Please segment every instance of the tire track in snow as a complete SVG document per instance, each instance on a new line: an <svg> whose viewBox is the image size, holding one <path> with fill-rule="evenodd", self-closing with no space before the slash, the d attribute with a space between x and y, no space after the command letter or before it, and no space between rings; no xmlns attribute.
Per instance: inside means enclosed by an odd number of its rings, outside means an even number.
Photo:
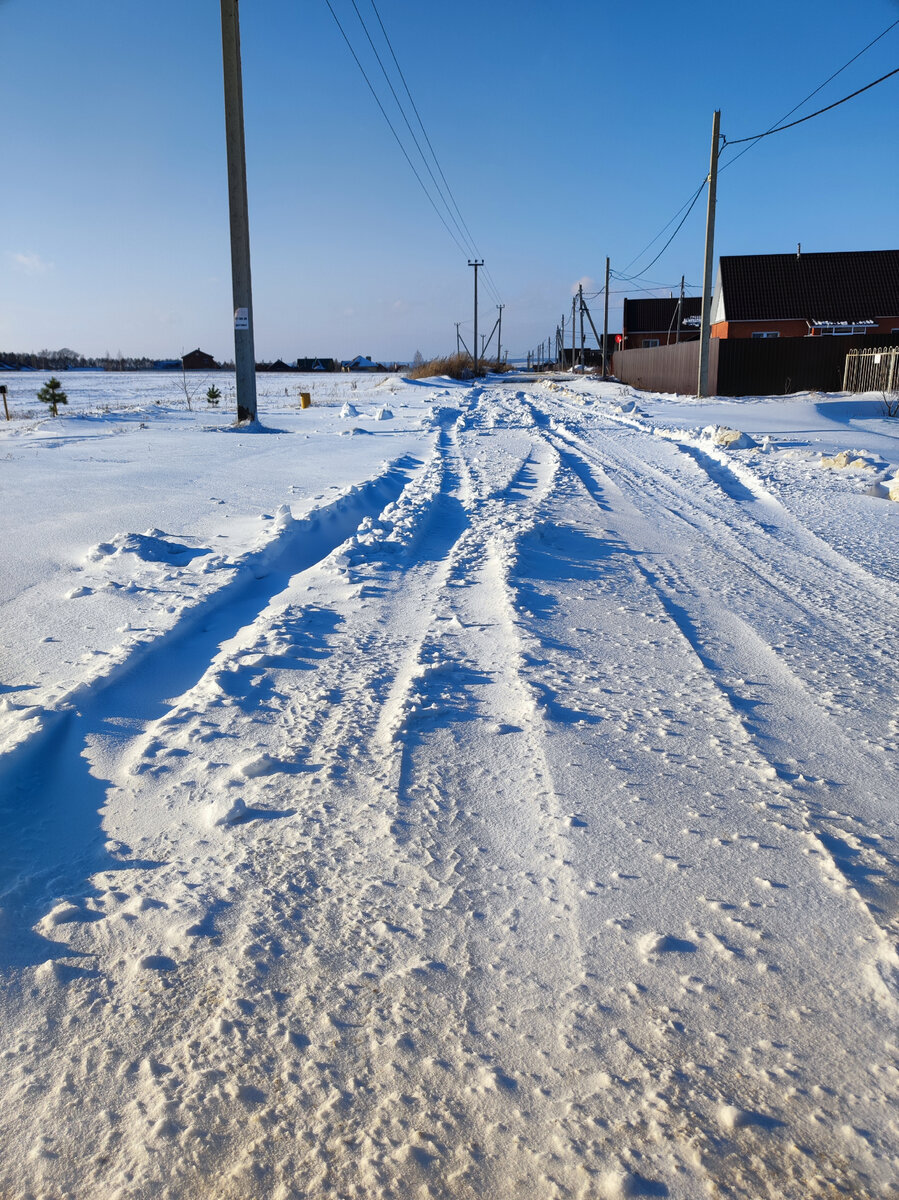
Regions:
<svg viewBox="0 0 899 1200"><path fill-rule="evenodd" d="M663 552L665 532L648 526L644 517L631 507L629 518L622 522L622 513L629 508L624 496L604 473L595 479L585 460L577 461L569 445L558 446L571 482L590 499L591 507L602 514L601 523L611 536L609 565L604 564L602 547L582 547L564 531L565 523L552 505L544 514L558 547L551 551L554 562L563 562L566 537L578 555L592 554L599 565L597 580L604 580L602 589L628 596L622 612L637 616L649 600L646 615L656 627L667 624L672 633L663 636L663 628L646 643L654 656L667 644L677 653L677 638L687 650L682 687L687 690L665 691L664 657L647 674L647 691L660 697L656 704L677 704L677 709L655 708L647 698L644 702L649 711L637 714L640 724L620 723L622 733L630 733L635 743L630 754L617 753L618 738L608 725L616 706L605 699L598 704L591 701L591 693L615 694L615 673L611 673L606 687L586 686L589 674L572 701L564 698L581 674L575 664L557 674L552 683L560 704L580 709L588 722L599 720L596 735L579 737L570 716L551 743L556 746L553 762L562 788L576 788L578 781L577 761L597 734L613 755L610 766L620 772L617 786L613 774L606 783L611 809L607 815L584 808L585 823L594 828L619 812L625 826L645 827L645 834L637 838L633 847L632 862L617 885L606 864L597 876L596 890L587 890L599 902L615 901L614 892L626 893L639 885L627 882L632 878L652 873L654 860L674 870L666 890L671 893L666 906L686 914L697 905L696 892L689 893L693 872L701 867L703 856L698 849L709 842L694 841L693 855L700 861L690 862L681 843L716 833L724 854L733 859L731 886L701 896L693 924L668 942L697 946L694 975L683 975L681 993L669 992L658 1027L666 1045L653 1045L639 1025L624 1040L631 1048L624 1052L623 1076L645 1073L645 1078L660 1082L657 1102L646 1104L646 1135L651 1146L654 1136L650 1131L661 1121L669 1139L680 1126L687 1161L707 1162L715 1185L729 1189L728 1194L751 1196L768 1195L773 1186L777 1194L800 1194L809 1181L806 1171L789 1167L792 1153L787 1129L766 1146L757 1145L754 1165L748 1164L745 1155L731 1152L728 1161L723 1161L721 1139L728 1134L721 1124L735 1104L739 1110L788 1117L789 1112L765 1078L765 1073L739 1066L739 1046L729 1047L730 1037L724 1035L720 1052L709 1056L709 1046L690 1045L690 1026L695 1023L695 1007L705 993L713 1010L729 1008L723 998L729 991L740 997L740 985L750 990L743 992L744 1003L759 995L759 989L748 980L733 978L754 963L760 969L778 971L777 958L789 944L791 957L794 946L808 939L790 927L790 910L779 904L790 892L769 891L770 901L731 903L729 893L743 881L750 897L766 878L776 882L765 886L779 888L777 871L786 869L778 855L790 854L791 866L785 872L795 880L790 886L809 888L824 901L815 863L819 861L825 888L836 885L836 894L847 892L845 882L838 877L831 857L817 837L796 841L796 822L789 814L794 808L788 784L774 776L767 759L750 740L738 713L711 673L708 660L699 655L665 607L653 573L669 566L668 556ZM840 988L833 989L829 977L822 975L820 997L836 989L837 994L821 1002L825 1012L831 1003L837 1012L849 1005L864 1009L866 996L875 997L890 1010L896 1005L889 993L888 978L895 969L894 955L878 932L849 915L840 903L824 902L838 923L856 925L858 940L853 946L853 976L861 985L859 997ZM721 759L722 800L691 797L675 781L680 773L688 784L692 762L677 753L678 741L669 739L689 736L676 731L690 720L690 709L718 731L715 740ZM844 1049L833 1045L825 1051L829 1031L811 1011L796 1020L808 1021L817 1031L797 1040L798 1049L791 1069L806 1088L817 1076L816 1056L838 1060ZM816 1139L816 1153L827 1177L840 1181L858 1195L877 1195L877 1185L868 1183L859 1159L850 1164L840 1161L845 1147L827 1138ZM621 1020L621 1034L632 1027L631 1019L646 1003L641 994L651 995L665 979L658 972L666 956L662 954L655 972L637 971L631 1002L636 1012L630 1014L618 996L610 996L608 1024ZM610 642L605 656L593 668L602 684L604 674L612 669L633 669L641 658L644 639L631 635L628 641L628 664L620 661L621 648ZM880 1132L871 1138L883 1165L891 1153L883 1122L886 1100L876 1089L873 1094L862 1084L866 1102L872 1105L872 1123ZM556 631L565 629L562 616L540 611L538 596L533 619L527 622L532 633L545 621L553 632L552 644L557 664L565 649ZM648 759L650 776L635 785L628 782L633 755L654 754L661 771L654 771ZM716 1059L714 1088L704 1088L695 1075L695 1064L689 1058ZM625 1095L621 1099L622 1109L630 1114L629 1127L618 1132L622 1144L641 1144L632 1106ZM792 990L778 986L780 975L763 975L768 993L784 1007L790 1007ZM748 1039L753 1028L760 1037L764 1028L764 1014L755 1011L756 999L741 1018ZM667 788L665 806L655 817L651 805L654 787ZM677 838L658 821L664 815L664 822L685 819L690 823ZM597 613L599 628L613 631L623 618L603 616L604 603ZM614 919L627 941L629 927L634 925L633 909ZM734 799L745 807L733 833L734 805L727 797L731 790L736 792ZM638 585L631 596L614 577L632 575ZM649 786L649 796L631 796L632 808L620 804L632 787L642 791ZM625 677L620 690L624 697L638 694L634 682ZM647 840L660 846L652 860L640 843ZM612 1074L612 1081L604 1086L612 1089L633 1087ZM712 971L703 959L710 947L719 967ZM600 1024L586 1040L603 1043L604 1032ZM573 760L570 772L563 768L566 743ZM657 883L650 892L658 900L666 892ZM754 883L753 857L757 855L760 880ZM822 958L822 969L829 955L822 947L812 952ZM796 855L808 855L807 867L798 868ZM595 782L602 789L602 773L594 762ZM582 624L591 608L570 617ZM714 858L706 858L705 868L714 877ZM838 1070L832 1084L839 1087L844 1080ZM705 773L708 787L715 772L707 767ZM734 1026L726 1017L720 1023L725 1031ZM582 878L589 879L589 866L581 865ZM587 651L590 641L580 638L581 651ZM655 719L662 727L656 737L652 725ZM594 843L591 853L602 863ZM703 1029L708 1027L708 1018L700 1018ZM728 777L736 779L733 787L725 783ZM519 573L527 575L527 564L523 564ZM741 915L748 903L751 915ZM673 1024L674 1032L666 1034L666 1027ZM602 957L601 940L596 955ZM711 645L717 642L711 629ZM654 928L666 930L664 922ZM767 1127L776 1131L776 1121ZM691 658L696 669L688 668ZM660 615L650 617L654 608ZM615 566L616 560L628 567ZM814 1120L824 1121L823 1113ZM604 1000L601 989L597 999ZM662 782L669 775L671 783Z"/></svg>
<svg viewBox="0 0 899 1200"><path fill-rule="evenodd" d="M885 774L890 765L884 756L891 746L862 736L868 747L849 737L839 723L839 714L822 707L817 695L743 615L714 601L662 552L662 540L646 530L646 547L654 549L653 566L640 570L725 697L764 761L764 768L789 785L791 809L802 812L807 828L814 834L827 869L857 893L880 928L889 935L899 929L899 897L891 881L899 875L899 857L890 852L891 825L872 811L859 818L848 812L834 789L846 789L877 803L882 818L890 812L890 784ZM630 508L630 519L640 523L643 516L621 489L622 472L610 476L608 464L593 463L602 473L604 486ZM591 482L586 457L578 464L573 446L567 452L587 492L597 501L597 485ZM811 628L815 616L796 603ZM627 476L633 494L638 489L633 475ZM731 575L738 571L738 557L730 562Z"/></svg>

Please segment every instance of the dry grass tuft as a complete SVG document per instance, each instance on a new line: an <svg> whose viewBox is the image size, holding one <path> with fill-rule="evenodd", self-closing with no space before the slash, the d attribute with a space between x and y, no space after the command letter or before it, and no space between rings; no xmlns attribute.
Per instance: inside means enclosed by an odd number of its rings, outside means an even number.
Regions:
<svg viewBox="0 0 899 1200"><path fill-rule="evenodd" d="M419 379L440 376L448 376L454 379L461 380L473 378L473 370L471 358L466 354L461 353L446 357L437 358L413 367L406 374L406 378ZM492 373L502 373L508 369L505 363L488 360L479 362L479 374Z"/></svg>

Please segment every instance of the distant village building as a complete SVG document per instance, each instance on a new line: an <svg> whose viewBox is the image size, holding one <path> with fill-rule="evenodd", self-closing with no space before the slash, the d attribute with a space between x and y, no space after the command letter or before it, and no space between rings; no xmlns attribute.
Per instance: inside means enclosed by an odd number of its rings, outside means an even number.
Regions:
<svg viewBox="0 0 899 1200"><path fill-rule="evenodd" d="M684 297L682 302L677 298L624 299L622 322L622 349L649 348L697 339L699 335L699 323L701 316L701 297Z"/></svg>
<svg viewBox="0 0 899 1200"><path fill-rule="evenodd" d="M298 358L296 361L296 370L304 373L315 372L333 372L338 370L338 361L332 358L326 358L316 357L314 358Z"/></svg>
<svg viewBox="0 0 899 1200"><path fill-rule="evenodd" d="M185 370L204 370L217 369L219 365L212 356L198 348L182 357L181 364Z"/></svg>
<svg viewBox="0 0 899 1200"><path fill-rule="evenodd" d="M383 364L376 363L366 356L358 355L355 358L342 362L342 370L352 372L368 372L387 371Z"/></svg>

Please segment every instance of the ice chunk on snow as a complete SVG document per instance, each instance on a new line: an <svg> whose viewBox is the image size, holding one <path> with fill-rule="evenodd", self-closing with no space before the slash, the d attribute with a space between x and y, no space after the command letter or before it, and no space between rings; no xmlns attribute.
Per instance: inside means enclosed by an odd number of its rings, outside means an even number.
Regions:
<svg viewBox="0 0 899 1200"><path fill-rule="evenodd" d="M820 466L825 469L834 469L871 470L876 469L876 464L859 451L846 449L832 456L821 455Z"/></svg>
<svg viewBox="0 0 899 1200"><path fill-rule="evenodd" d="M339 412L340 419L352 419L358 417L358 411L355 406L346 401Z"/></svg>
<svg viewBox="0 0 899 1200"><path fill-rule="evenodd" d="M393 419L393 413L388 407L380 407L375 414L375 419L379 421Z"/></svg>
<svg viewBox="0 0 899 1200"><path fill-rule="evenodd" d="M702 437L712 441L715 445L728 449L747 449L757 446L755 440L741 431L724 426L711 425L702 429Z"/></svg>

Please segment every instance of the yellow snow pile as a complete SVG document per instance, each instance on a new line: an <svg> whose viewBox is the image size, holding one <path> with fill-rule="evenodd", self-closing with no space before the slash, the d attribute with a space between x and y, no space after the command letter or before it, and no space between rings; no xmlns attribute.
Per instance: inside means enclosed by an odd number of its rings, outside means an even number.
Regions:
<svg viewBox="0 0 899 1200"><path fill-rule="evenodd" d="M877 470L877 465L857 450L844 450L832 456L821 455L820 468L842 470L846 469L855 470Z"/></svg>
<svg viewBox="0 0 899 1200"><path fill-rule="evenodd" d="M702 429L702 437L710 440L717 446L727 449L746 449L756 447L757 443L748 435L741 431L724 426L711 425Z"/></svg>

